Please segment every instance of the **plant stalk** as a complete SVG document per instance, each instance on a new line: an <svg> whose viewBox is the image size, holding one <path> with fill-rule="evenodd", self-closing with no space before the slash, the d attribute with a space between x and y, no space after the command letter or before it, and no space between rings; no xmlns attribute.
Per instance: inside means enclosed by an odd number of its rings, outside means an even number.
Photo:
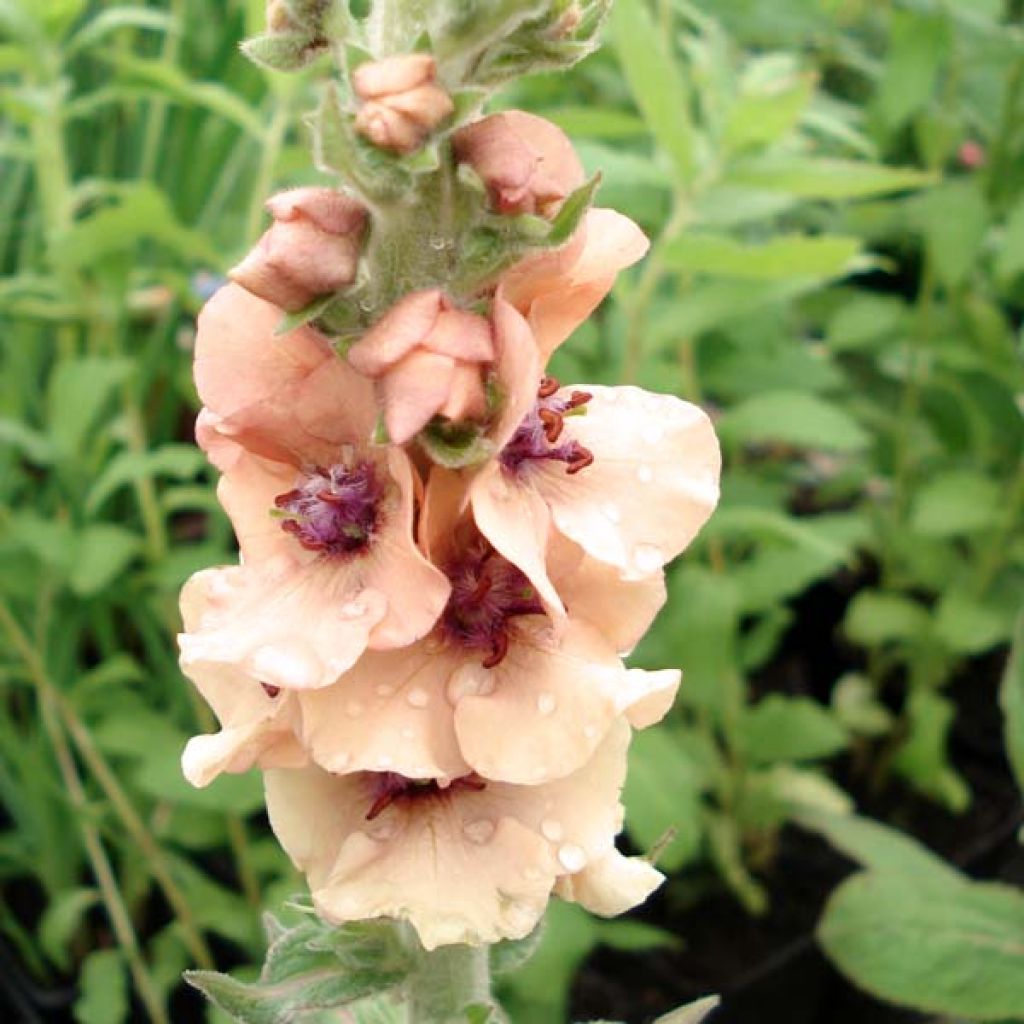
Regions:
<svg viewBox="0 0 1024 1024"><path fill-rule="evenodd" d="M488 946L451 945L440 947L432 951L420 951L417 965L407 981L408 1020L417 1024L462 1024L467 1020L466 1008L474 1005L493 1006L492 1001Z"/></svg>

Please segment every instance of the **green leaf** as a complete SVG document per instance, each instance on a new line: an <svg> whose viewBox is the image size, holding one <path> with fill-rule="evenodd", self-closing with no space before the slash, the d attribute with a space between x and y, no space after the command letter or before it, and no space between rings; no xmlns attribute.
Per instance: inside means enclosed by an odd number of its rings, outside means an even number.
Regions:
<svg viewBox="0 0 1024 1024"><path fill-rule="evenodd" d="M739 824L736 819L720 813L712 813L706 817L710 853L712 861L726 883L750 914L760 915L768 908L768 898L764 889L751 875L744 862Z"/></svg>
<svg viewBox="0 0 1024 1024"><path fill-rule="evenodd" d="M954 881L962 877L954 868L911 837L897 830L870 819L853 815L842 815L804 808L793 812L792 819L805 828L820 834L839 850L866 867L886 872L919 878L934 877L940 882L947 880Z"/></svg>
<svg viewBox="0 0 1024 1024"><path fill-rule="evenodd" d="M666 45L667 40L656 28L644 0L618 0L612 10L610 25L624 75L637 104L658 143L672 159L680 183L687 185L692 182L696 169L694 129L689 111L690 97L685 78Z"/></svg>
<svg viewBox="0 0 1024 1024"><path fill-rule="evenodd" d="M881 83L875 98L875 107L885 124L890 130L895 129L924 106L930 99L940 67L946 56L949 43L948 23L945 17L898 10L892 11L889 34L889 48Z"/></svg>
<svg viewBox="0 0 1024 1024"><path fill-rule="evenodd" d="M949 289L957 288L977 266L989 221L989 210L979 181L973 179L950 182L934 189L921 199L918 209L928 255L942 283Z"/></svg>
<svg viewBox="0 0 1024 1024"><path fill-rule="evenodd" d="M1024 198L1021 198L1011 212L1006 222L1003 238L996 257L996 273L1002 280L1009 280L1024 272Z"/></svg>
<svg viewBox="0 0 1024 1024"><path fill-rule="evenodd" d="M786 67L781 75L773 75L766 81L751 81L752 76L748 75L742 94L729 112L724 133L725 144L734 153L752 148L768 146L792 132L814 94L817 77L813 74L795 74L791 67Z"/></svg>
<svg viewBox="0 0 1024 1024"><path fill-rule="evenodd" d="M175 21L169 14L159 11L134 7L110 7L94 14L67 42L64 47L65 58L80 49L88 49L112 34L125 28L134 30L143 29L159 32L174 32L176 28Z"/></svg>
<svg viewBox="0 0 1024 1024"><path fill-rule="evenodd" d="M315 35L308 32L274 32L252 38L241 43L241 50L245 56L259 66L271 71L284 72L296 71L302 69L325 52L324 45L315 45Z"/></svg>
<svg viewBox="0 0 1024 1024"><path fill-rule="evenodd" d="M961 1016L974 1020L991 1021L1019 1017L1024 1004L1024 894L1009 886L882 872L865 872L844 883L829 899L817 936L828 957L861 987L883 999L927 1012Z"/></svg>
<svg viewBox="0 0 1024 1024"><path fill-rule="evenodd" d="M48 433L58 451L65 456L72 456L81 451L93 426L116 388L126 380L134 368L128 359L88 356L60 361L50 377L47 399L47 414Z"/></svg>
<svg viewBox="0 0 1024 1024"><path fill-rule="evenodd" d="M952 587L944 592L938 604L935 615L935 635L944 642L949 649L958 654L967 655L979 654L1009 640L1012 632L1014 615L1019 605L1019 600L1003 606L990 599L976 598L962 588Z"/></svg>
<svg viewBox="0 0 1024 1024"><path fill-rule="evenodd" d="M121 954L116 948L92 952L84 961L80 976L80 994L74 1005L74 1015L79 1024L119 1024L127 1019L129 1006L125 970Z"/></svg>
<svg viewBox="0 0 1024 1024"><path fill-rule="evenodd" d="M887 708L878 701L873 685L868 678L857 673L846 673L837 683L833 690L832 703L835 715L845 728L858 735L873 737L885 735L893 727L893 717Z"/></svg>
<svg viewBox="0 0 1024 1024"><path fill-rule="evenodd" d="M76 554L69 578L71 589L82 598L98 594L121 574L142 549L142 541L140 537L126 528L110 523L100 523L87 526L76 538Z"/></svg>
<svg viewBox="0 0 1024 1024"><path fill-rule="evenodd" d="M700 848L702 833L700 810L702 783L700 770L676 741L673 730L664 727L637 732L630 752L630 767L624 791L628 832L641 850L652 850L669 834L671 840L659 849L657 862L665 871L673 871L694 860Z"/></svg>
<svg viewBox="0 0 1024 1024"><path fill-rule="evenodd" d="M724 179L725 184L781 192L807 199L857 199L916 189L934 182L934 176L911 168L895 168L880 164L824 158L765 157L740 163L727 173Z"/></svg>
<svg viewBox="0 0 1024 1024"><path fill-rule="evenodd" d="M66 972L71 966L70 947L87 912L98 902L99 894L95 888L71 888L56 894L47 906L38 926L39 945L48 958Z"/></svg>
<svg viewBox="0 0 1024 1024"><path fill-rule="evenodd" d="M911 513L911 526L917 532L933 537L950 537L989 529L998 522L1001 509L1001 492L997 483L990 477L978 471L966 470L954 470L935 476L922 485L915 498Z"/></svg>
<svg viewBox="0 0 1024 1024"><path fill-rule="evenodd" d="M490 962L492 972L496 975L509 973L520 969L533 955L538 949L544 933L544 926L543 921L526 937L516 940L502 940L490 946Z"/></svg>
<svg viewBox="0 0 1024 1024"><path fill-rule="evenodd" d="M858 593L848 608L844 622L844 631L851 640L868 647L873 647L892 642L904 642L913 643L925 638L930 633L931 621L928 611L913 599L889 592L864 590Z"/></svg>
<svg viewBox="0 0 1024 1024"><path fill-rule="evenodd" d="M1019 786L1024 791L1024 613L1017 620L1012 651L1002 679L1000 691L1000 706L1004 714L1007 753Z"/></svg>
<svg viewBox="0 0 1024 1024"><path fill-rule="evenodd" d="M893 760L893 768L921 792L943 803L954 813L960 813L969 806L971 795L967 785L951 765L947 751L948 735L956 711L951 701L933 691L918 687L911 692L906 711L910 729L909 736L898 750Z"/></svg>
<svg viewBox="0 0 1024 1024"><path fill-rule="evenodd" d="M108 463L91 488L86 499L85 508L87 513L95 513L111 495L127 484L163 476L178 480L192 479L205 466L206 461L201 452L191 445L171 443L145 453L121 452Z"/></svg>
<svg viewBox="0 0 1024 1024"><path fill-rule="evenodd" d="M744 243L729 236L693 232L678 238L663 250L663 260L669 268L745 279L772 280L792 278L841 276L858 268L862 242L856 237L784 235L763 243Z"/></svg>
<svg viewBox="0 0 1024 1024"><path fill-rule="evenodd" d="M827 709L809 699L772 694L765 697L754 706L747 708L739 724L739 735L746 757L756 764L766 764L779 761L793 761L812 760L833 756L847 747L848 739L846 732Z"/></svg>
<svg viewBox="0 0 1024 1024"><path fill-rule="evenodd" d="M813 395L792 391L775 391L757 395L737 404L721 417L717 425L722 442L734 444L781 443L796 447L840 451L856 451L868 445L869 435L850 415L833 403Z"/></svg>

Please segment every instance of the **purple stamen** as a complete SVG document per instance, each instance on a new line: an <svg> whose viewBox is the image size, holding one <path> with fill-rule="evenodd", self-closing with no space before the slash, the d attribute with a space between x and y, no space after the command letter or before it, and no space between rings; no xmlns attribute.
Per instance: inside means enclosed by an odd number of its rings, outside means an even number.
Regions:
<svg viewBox="0 0 1024 1024"><path fill-rule="evenodd" d="M482 667L491 668L503 661L509 647L509 620L519 616L544 614L544 608L528 578L516 567L495 552L489 544L481 539L468 547L446 571L452 585L452 592L441 619L441 629L449 640L469 649L486 652Z"/></svg>
<svg viewBox="0 0 1024 1024"><path fill-rule="evenodd" d="M278 496L274 503L282 516L281 528L294 536L304 548L334 556L356 554L367 547L377 526L380 501L384 493L384 486L378 479L375 464L365 461L350 467L340 462L326 469L317 467L301 479L295 488Z"/></svg>
<svg viewBox="0 0 1024 1024"><path fill-rule="evenodd" d="M480 791L486 788L486 783L473 773L455 779L443 788L437 780L421 780L409 779L395 772L374 773L370 785L373 799L365 820L374 820L392 804L399 800L441 795L467 789L473 791Z"/></svg>
<svg viewBox="0 0 1024 1024"><path fill-rule="evenodd" d="M545 460L564 462L568 475L573 475L593 463L594 455L575 439L558 445L564 428L564 417L585 406L593 398L588 392L574 391L568 398L555 396L560 387L556 378L544 377L538 389L538 398L533 409L527 414L508 443L499 454L500 462L506 471L516 473L528 462Z"/></svg>

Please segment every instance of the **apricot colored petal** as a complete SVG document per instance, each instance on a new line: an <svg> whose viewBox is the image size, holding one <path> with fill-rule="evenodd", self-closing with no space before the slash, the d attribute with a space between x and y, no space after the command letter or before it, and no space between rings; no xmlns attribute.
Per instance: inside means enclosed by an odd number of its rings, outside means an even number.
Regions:
<svg viewBox="0 0 1024 1024"><path fill-rule="evenodd" d="M432 329L443 307L443 297L440 290L432 289L408 294L391 307L347 352L347 358L352 367L364 375L375 378L380 376L419 345Z"/></svg>
<svg viewBox="0 0 1024 1024"><path fill-rule="evenodd" d="M664 881L664 876L645 860L639 857L625 857L615 849L589 863L581 872L560 877L554 891L563 899L577 903L593 913L606 917L617 916L643 903Z"/></svg>
<svg viewBox="0 0 1024 1024"><path fill-rule="evenodd" d="M579 546L556 532L549 549L548 562L549 574L563 602L575 618L582 619L595 626L620 654L628 654L648 630L667 598L664 574L659 572L634 580L623 579L618 569L586 554Z"/></svg>
<svg viewBox="0 0 1024 1024"><path fill-rule="evenodd" d="M638 730L658 723L666 715L675 699L682 677L679 669L667 669L652 671L629 669L625 683L619 692L619 703L631 725Z"/></svg>
<svg viewBox="0 0 1024 1024"><path fill-rule="evenodd" d="M491 362L494 358L494 347L491 326L484 317L458 309L449 309L441 312L428 333L422 340L423 347L438 354L469 362Z"/></svg>
<svg viewBox="0 0 1024 1024"><path fill-rule="evenodd" d="M576 441L594 453L594 464L571 477L555 466L539 468L530 475L534 485L549 504L556 528L594 557L615 566L625 575L637 578L655 573L689 544L714 510L719 496L720 450L710 421L700 408L671 396L652 394L633 387L586 387L593 396L585 415L566 417L563 440Z"/></svg>
<svg viewBox="0 0 1024 1024"><path fill-rule="evenodd" d="M546 557L551 530L551 515L542 497L530 485L523 485L503 470L498 462L490 462L473 480L469 492L475 521L480 531L500 554L523 572L534 586L549 613L557 617L565 614L563 603L547 572Z"/></svg>
<svg viewBox="0 0 1024 1024"><path fill-rule="evenodd" d="M480 366L474 363L456 362L448 398L439 411L440 415L456 422L468 419L482 420L487 412L487 397Z"/></svg>
<svg viewBox="0 0 1024 1024"><path fill-rule="evenodd" d="M231 665L256 680L285 689L310 689L330 685L359 658L365 649L374 626L386 615L386 596L363 586L356 563L333 564L323 557L303 564L284 556L266 564L206 570L215 575L210 581L210 601L197 628L181 636L182 665L188 673L208 664Z"/></svg>
<svg viewBox="0 0 1024 1024"><path fill-rule="evenodd" d="M380 382L385 422L391 442L398 445L406 443L422 430L447 402L453 387L455 364L452 358L418 350L411 352L389 370Z"/></svg>
<svg viewBox="0 0 1024 1024"><path fill-rule="evenodd" d="M414 499L416 490L413 467L407 455L401 450L390 448L387 455L390 474L401 494L392 507L386 526L374 540L363 571L366 586L385 595L387 599L387 613L374 628L369 641L373 649L403 647L425 636L432 628L443 611L452 589L447 577L420 552L414 536Z"/></svg>
<svg viewBox="0 0 1024 1024"><path fill-rule="evenodd" d="M453 678L453 691L461 694L455 709L455 729L465 759L483 778L531 786L569 775L587 762L620 712L618 692L627 673L615 653L593 628L570 619L560 637L552 638L550 629L520 625L504 660L491 670L469 661Z"/></svg>
<svg viewBox="0 0 1024 1024"><path fill-rule="evenodd" d="M358 96L364 99L399 93L433 80L436 69L435 58L428 54L403 54L364 63L355 69L352 75L353 86Z"/></svg>
<svg viewBox="0 0 1024 1024"><path fill-rule="evenodd" d="M284 315L279 308L251 294L239 285L229 284L220 289L204 307L199 316L196 340L194 370L196 385L203 403L219 416L226 418L248 407L263 405L305 378L325 361L335 357L324 339L310 328L300 328L278 337L274 332Z"/></svg>
<svg viewBox="0 0 1024 1024"><path fill-rule="evenodd" d="M264 204L276 221L290 221L304 216L326 233L339 236L361 233L367 221L367 210L358 200L336 189L320 187L299 187L275 194Z"/></svg>
<svg viewBox="0 0 1024 1024"><path fill-rule="evenodd" d="M297 542L282 530L281 521L272 515L276 497L289 491L295 487L300 472L293 465L266 459L252 454L238 445L230 465L222 465L223 474L218 483L217 496L233 526L243 559L252 562L296 553Z"/></svg>
<svg viewBox="0 0 1024 1024"><path fill-rule="evenodd" d="M366 653L334 686L297 695L302 711L303 741L314 760L326 770L335 772L366 771L395 772L409 778L457 777L470 771L462 756L455 738L452 709L446 698L446 684L455 666L451 657L428 641L398 650Z"/></svg>
<svg viewBox="0 0 1024 1024"><path fill-rule="evenodd" d="M435 465L430 470L419 520L419 542L427 555L436 565L444 565L450 561L454 553L455 533L457 526L464 522L469 503L469 495L463 473Z"/></svg>
<svg viewBox="0 0 1024 1024"><path fill-rule="evenodd" d="M489 439L498 452L507 444L524 418L533 407L542 375L542 364L529 324L513 305L505 299L499 287L493 306L493 321L495 329L496 361L495 372L502 405L494 424L488 432Z"/></svg>

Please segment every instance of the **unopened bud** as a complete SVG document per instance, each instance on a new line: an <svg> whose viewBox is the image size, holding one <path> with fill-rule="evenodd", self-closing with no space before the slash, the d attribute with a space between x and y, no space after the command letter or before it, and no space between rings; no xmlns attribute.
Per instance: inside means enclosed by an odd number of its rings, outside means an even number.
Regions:
<svg viewBox="0 0 1024 1024"><path fill-rule="evenodd" d="M436 64L432 56L425 54L412 54L392 57L362 64L353 73L353 85L357 96L363 101L356 115L355 124L357 131L378 147L402 154L417 150L438 125L455 110L450 95L436 82Z"/></svg>
<svg viewBox="0 0 1024 1024"><path fill-rule="evenodd" d="M509 111L489 116L463 127L453 137L453 149L458 160L469 165L486 185L493 210L503 214L538 214L549 218L555 214L566 196L583 183L585 176L583 168L568 138L557 126L542 118L520 111Z"/></svg>
<svg viewBox="0 0 1024 1024"><path fill-rule="evenodd" d="M285 0L267 0L266 9L266 20L267 30L271 33L282 33L293 32L299 29Z"/></svg>
<svg viewBox="0 0 1024 1024"><path fill-rule="evenodd" d="M972 140L966 140L960 146L958 152L958 157L961 165L968 169L976 169L984 166L986 162L986 152L983 146L977 142Z"/></svg>
<svg viewBox="0 0 1024 1024"><path fill-rule="evenodd" d="M572 34L583 21L583 12L579 2L573 2L558 18L550 28L548 32L549 37L556 40L560 40Z"/></svg>
<svg viewBox="0 0 1024 1024"><path fill-rule="evenodd" d="M340 192L327 188L300 188L277 194L266 204L275 221L248 256L228 275L247 290L289 312L299 311L319 296L331 293L351 284L355 278L367 216L365 208L359 203Z"/></svg>

